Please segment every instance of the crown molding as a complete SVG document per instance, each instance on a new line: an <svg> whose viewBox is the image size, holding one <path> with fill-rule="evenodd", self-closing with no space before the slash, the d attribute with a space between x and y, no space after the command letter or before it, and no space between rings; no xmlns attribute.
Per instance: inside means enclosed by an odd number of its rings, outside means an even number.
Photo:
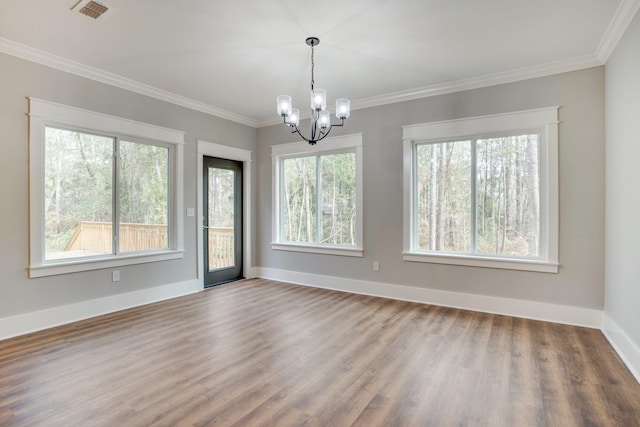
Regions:
<svg viewBox="0 0 640 427"><path fill-rule="evenodd" d="M560 61L502 72L450 82L390 93L358 100L351 101L351 111L356 110L440 95L487 87L520 81L589 68L605 64L593 54ZM282 124L282 117L276 117L257 121L257 128ZM309 118L309 114L300 117L302 119Z"/></svg>
<svg viewBox="0 0 640 427"><path fill-rule="evenodd" d="M352 102L352 109L361 109L376 106L434 96L451 93L488 87L537 78L599 66L604 64L593 55L572 58L565 60L506 71L439 84L362 99Z"/></svg>
<svg viewBox="0 0 640 427"><path fill-rule="evenodd" d="M385 94L356 100L351 103L351 109L356 110L451 93L515 82L604 65L640 7L640 0L622 0L594 54L560 61L444 83ZM4 53L127 90L235 122L255 128L267 127L282 123L282 118L278 117L258 120L222 109L205 103L181 96L132 80L24 45L4 38L0 38L0 52ZM309 114L301 116L301 119L309 118Z"/></svg>
<svg viewBox="0 0 640 427"><path fill-rule="evenodd" d="M606 63L609 57L614 50L629 25L640 8L640 0L622 0L617 9L594 55L603 63Z"/></svg>
<svg viewBox="0 0 640 427"><path fill-rule="evenodd" d="M228 120L252 127L257 127L257 120L235 113L201 102L166 91L93 67L9 40L4 38L0 38L0 52L66 72L150 97Z"/></svg>
<svg viewBox="0 0 640 427"><path fill-rule="evenodd" d="M622 0L594 54L535 66L528 67L450 82L390 93L358 100L352 101L351 106L351 111L445 94L515 82L604 65L613 51L631 22L640 8L640 0ZM258 128L281 124L283 120L279 117L256 121ZM309 114L300 118L302 119L309 118Z"/></svg>

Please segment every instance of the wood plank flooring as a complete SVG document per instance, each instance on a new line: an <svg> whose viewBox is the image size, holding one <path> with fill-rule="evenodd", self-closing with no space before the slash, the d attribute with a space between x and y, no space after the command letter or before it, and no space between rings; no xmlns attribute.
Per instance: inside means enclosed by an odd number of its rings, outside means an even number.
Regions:
<svg viewBox="0 0 640 427"><path fill-rule="evenodd" d="M597 330L289 285L259 278L224 285L193 295L140 307L0 342L0 426L303 426L640 426L640 387L601 333Z"/></svg>

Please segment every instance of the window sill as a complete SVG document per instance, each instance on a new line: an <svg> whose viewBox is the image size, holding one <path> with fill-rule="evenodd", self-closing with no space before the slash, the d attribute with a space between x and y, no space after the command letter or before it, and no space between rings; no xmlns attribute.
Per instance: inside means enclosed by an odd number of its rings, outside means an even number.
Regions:
<svg viewBox="0 0 640 427"><path fill-rule="evenodd" d="M35 278L63 274L86 271L118 267L123 266L184 258L184 250L170 250L141 254L140 253L105 257L101 258L79 259L68 261L58 261L29 266L29 278Z"/></svg>
<svg viewBox="0 0 640 427"><path fill-rule="evenodd" d="M363 249L359 248L322 245L297 244L285 243L272 243L272 249L276 250L300 252L321 254L356 257L363 257Z"/></svg>
<svg viewBox="0 0 640 427"><path fill-rule="evenodd" d="M533 260L512 259L508 258L472 256L467 255L443 254L430 254L411 252L403 252L403 261L457 265L478 267L526 271L552 273L558 273L558 263Z"/></svg>

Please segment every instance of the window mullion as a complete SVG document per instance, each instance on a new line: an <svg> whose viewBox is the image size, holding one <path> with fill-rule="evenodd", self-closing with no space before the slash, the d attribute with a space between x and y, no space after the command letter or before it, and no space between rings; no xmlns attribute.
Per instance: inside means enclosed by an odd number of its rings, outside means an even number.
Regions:
<svg viewBox="0 0 640 427"><path fill-rule="evenodd" d="M278 229L277 231L278 241L281 242L285 241L284 212L285 212L285 197L286 193L285 188L286 184L285 180L284 165L284 158L277 158L277 171L278 187L277 198L278 208L279 212L277 212L277 223Z"/></svg>
<svg viewBox="0 0 640 427"><path fill-rule="evenodd" d="M120 204L119 195L120 184L119 181L120 155L120 143L119 138L114 138L114 144L112 186L112 230L113 254L116 255L120 253L119 242Z"/></svg>
<svg viewBox="0 0 640 427"><path fill-rule="evenodd" d="M470 196L471 216L470 226L471 238L471 245L470 249L471 253L477 253L477 139L472 139L470 143L471 155L471 166L470 170L471 178L471 192Z"/></svg>
<svg viewBox="0 0 640 427"><path fill-rule="evenodd" d="M419 198L418 185L418 144L414 143L412 148L413 152L413 156L412 160L413 164L412 191L413 208L412 209L412 217L413 235L411 245L412 250L413 250L419 247L419 241L418 234L419 230L418 211L418 202Z"/></svg>
<svg viewBox="0 0 640 427"><path fill-rule="evenodd" d="M316 243L321 243L322 241L321 236L323 235L322 228L322 213L321 209L322 205L322 179L321 160L321 156L316 156Z"/></svg>

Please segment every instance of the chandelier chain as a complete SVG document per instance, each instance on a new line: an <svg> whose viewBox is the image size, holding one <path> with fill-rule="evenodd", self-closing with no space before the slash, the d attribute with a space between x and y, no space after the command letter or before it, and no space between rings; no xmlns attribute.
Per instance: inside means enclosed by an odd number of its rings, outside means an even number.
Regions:
<svg viewBox="0 0 640 427"><path fill-rule="evenodd" d="M312 43L311 48L311 90L315 89L314 88L314 65L314 46Z"/></svg>

